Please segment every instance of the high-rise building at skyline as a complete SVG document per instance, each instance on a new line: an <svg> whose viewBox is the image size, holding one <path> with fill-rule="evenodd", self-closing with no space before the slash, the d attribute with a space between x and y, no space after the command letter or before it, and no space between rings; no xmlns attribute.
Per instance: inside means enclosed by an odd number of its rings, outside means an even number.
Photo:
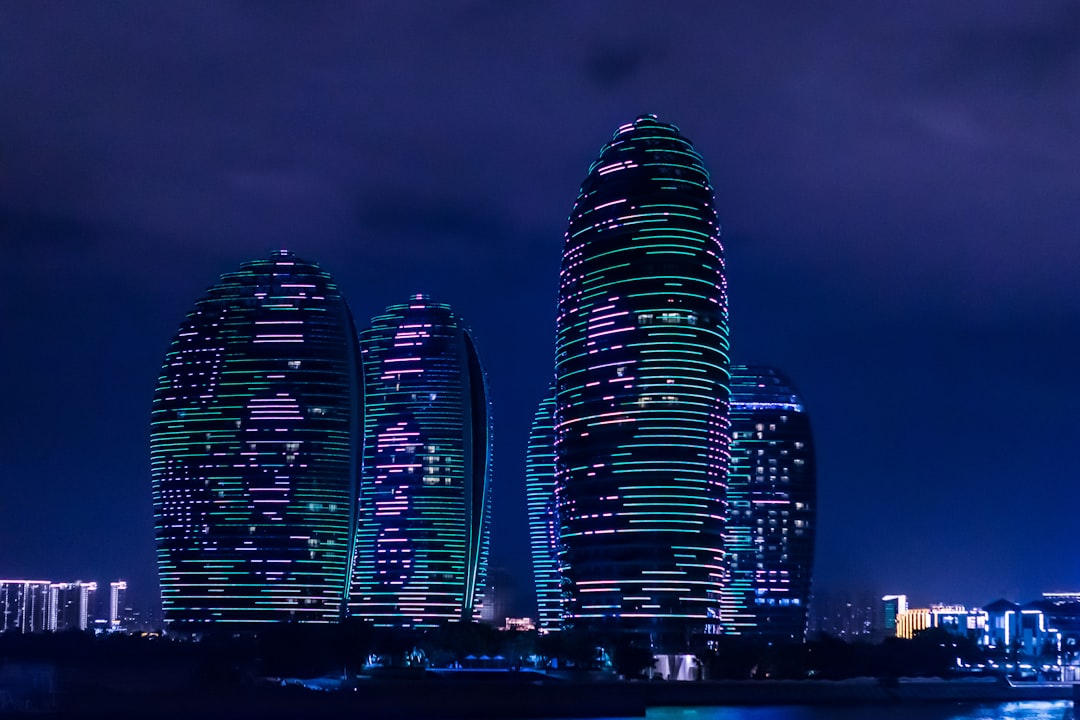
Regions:
<svg viewBox="0 0 1080 720"><path fill-rule="evenodd" d="M85 630L89 627L94 619L97 586L96 582L73 581L69 582L49 583L48 615L45 630L58 631L74 629Z"/></svg>
<svg viewBox="0 0 1080 720"><path fill-rule="evenodd" d="M555 390L552 386L537 407L528 442L526 458L526 495L533 577L538 611L538 627L542 633L561 629L563 610L561 579L558 566L559 529L554 487L555 483L554 419L555 403Z"/></svg>
<svg viewBox="0 0 1080 720"><path fill-rule="evenodd" d="M97 629L101 623L97 598L98 583L85 581L57 582L49 580L12 580L0 579L0 633L11 630L26 633ZM115 602L117 585L121 588L120 599L122 604L127 584L123 581L110 583L110 603ZM106 629L119 629L118 624L109 623Z"/></svg>
<svg viewBox="0 0 1080 720"><path fill-rule="evenodd" d="M404 304L390 306L361 333L365 401L363 470L358 495L354 557L348 613L380 625L424 627L479 616L485 586L489 541L491 490L491 416L486 382L472 334L448 306L418 294Z"/></svg>
<svg viewBox="0 0 1080 720"><path fill-rule="evenodd" d="M886 595L881 598L882 603L883 617L882 629L886 636L894 635L896 632L898 618L908 611L908 599L906 594L895 594L893 595Z"/></svg>
<svg viewBox="0 0 1080 720"><path fill-rule="evenodd" d="M49 629L49 620L50 580L6 580L0 580L0 633L14 631L25 633L40 632Z"/></svg>
<svg viewBox="0 0 1080 720"><path fill-rule="evenodd" d="M557 500L560 523L560 566L568 586L566 617L569 624L613 629L645 636L660 652L679 652L720 631L724 562L725 477L729 450L728 397L728 321L724 255L709 176L700 155L675 127L646 115L618 129L589 170L572 211L564 246L557 313L555 439Z"/></svg>
<svg viewBox="0 0 1080 720"><path fill-rule="evenodd" d="M793 383L775 367L732 365L730 411L732 431L731 460L728 478L728 498L729 578L724 592L726 631L780 641L802 642L806 637L816 526L816 476L814 448L809 416Z"/></svg>
<svg viewBox="0 0 1080 720"><path fill-rule="evenodd" d="M126 581L115 581L110 583L109 613L108 622L108 629L111 631L116 631L121 629L124 621L124 616L127 598L127 585Z"/></svg>
<svg viewBox="0 0 1080 720"><path fill-rule="evenodd" d="M153 399L151 429L151 464L157 557L165 622L170 623L325 622L339 620L347 578L353 495L357 474L359 387L356 337L347 305L331 277L317 266L283 250L222 276L184 319L167 352Z"/></svg>

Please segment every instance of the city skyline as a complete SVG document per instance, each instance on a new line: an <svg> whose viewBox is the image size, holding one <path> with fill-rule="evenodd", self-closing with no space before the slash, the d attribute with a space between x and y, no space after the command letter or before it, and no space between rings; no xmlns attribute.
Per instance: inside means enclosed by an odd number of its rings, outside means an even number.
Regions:
<svg viewBox="0 0 1080 720"><path fill-rule="evenodd" d="M497 422L492 565L517 566L528 553L524 458L530 423L548 384L559 251L573 190L610 129L646 111L677 123L709 160L728 255L733 361L772 363L795 379L815 423L820 487L815 585L977 604L1002 596L1019 600L1078 585L1066 527L1047 518L1046 509L1077 501L1073 451L1080 424L1070 407L1080 385L1069 359L1077 349L1077 160L1075 78L1080 15L1068 3L792 7L692 3L673 16L661 6L425 4L400 8L120 6L42 6L0 3L0 137L0 238L14 265L0 295L5 346L0 372L7 409L0 427L1 567L8 577L126 577L134 594L153 594L153 534L145 431L154 379L178 319L213 278L244 261L287 246L331 271L362 318L411 293L426 292L467 317L485 354Z"/></svg>
<svg viewBox="0 0 1080 720"><path fill-rule="evenodd" d="M728 303L723 249L707 164L677 127L650 114L620 125L589 167L578 194L566 233L560 276L555 340L554 483L559 530L558 565L564 582L565 622L574 627L614 629L639 636L635 640L662 653L680 653L724 632L720 596L726 584L726 485L730 443Z"/></svg>

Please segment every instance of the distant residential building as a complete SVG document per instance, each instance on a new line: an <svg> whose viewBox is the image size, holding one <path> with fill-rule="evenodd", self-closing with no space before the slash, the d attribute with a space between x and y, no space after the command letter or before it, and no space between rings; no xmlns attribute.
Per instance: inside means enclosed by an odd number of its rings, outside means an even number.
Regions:
<svg viewBox="0 0 1080 720"><path fill-rule="evenodd" d="M502 566L488 571L479 621L498 627L502 627L507 619L511 616L518 605L518 583L515 575Z"/></svg>
<svg viewBox="0 0 1080 720"><path fill-rule="evenodd" d="M904 639L911 639L918 633L929 628L932 624L931 613L929 608L909 608L896 616L895 636Z"/></svg>
<svg viewBox="0 0 1080 720"><path fill-rule="evenodd" d="M1011 657L1020 658L1033 658L1060 651L1061 647L1061 634L1047 622L1047 617L1043 610L1034 603L1022 606L1004 599L1000 599L982 608L987 614L987 630L984 642L986 647L996 649Z"/></svg>
<svg viewBox="0 0 1080 720"><path fill-rule="evenodd" d="M507 617L502 630L511 631L520 631L524 632L536 630L536 625L531 618L527 617L519 618Z"/></svg>
<svg viewBox="0 0 1080 720"><path fill-rule="evenodd" d="M85 630L91 626L96 598L97 582L69 582L51 583L49 587L49 601L47 625L46 630L59 631L76 629Z"/></svg>
<svg viewBox="0 0 1080 720"><path fill-rule="evenodd" d="M887 635L896 634L897 622L897 617L908 610L908 601L906 595L901 594L899 595L887 595L882 598L883 620L883 629Z"/></svg>
<svg viewBox="0 0 1080 720"><path fill-rule="evenodd" d="M819 591L815 592L811 602L811 610L809 628L810 636L823 635L850 640L878 639L883 636L881 602L880 597L877 593L865 592L855 595L845 592Z"/></svg>
<svg viewBox="0 0 1080 720"><path fill-rule="evenodd" d="M988 614L982 609L968 609L963 606L935 605L931 607L931 627L944 629L955 635L967 638L980 643L985 635L988 622Z"/></svg>
<svg viewBox="0 0 1080 720"><path fill-rule="evenodd" d="M0 632L16 631L26 633L43 631L48 629L49 588L51 583L47 580L0 580Z"/></svg>
<svg viewBox="0 0 1080 720"><path fill-rule="evenodd" d="M491 412L488 389L472 332L449 306L420 293L372 318L371 325L360 333L364 400L362 469L356 508L357 515L348 614L382 626L428 627L482 617L487 582L492 475Z"/></svg>
<svg viewBox="0 0 1080 720"><path fill-rule="evenodd" d="M920 632L932 628L940 628L960 637L964 637L981 644L984 642L988 621L988 613L980 609L971 609L958 605L935 604L928 608L906 608L895 615L895 637L911 639Z"/></svg>

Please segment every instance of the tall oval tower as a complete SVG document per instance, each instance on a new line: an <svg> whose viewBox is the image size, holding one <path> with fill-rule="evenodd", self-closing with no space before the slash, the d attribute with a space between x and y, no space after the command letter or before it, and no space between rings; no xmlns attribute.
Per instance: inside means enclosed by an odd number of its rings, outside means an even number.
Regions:
<svg viewBox="0 0 1080 720"><path fill-rule="evenodd" d="M185 318L167 353L153 399L151 431L151 466L158 566L165 622L197 627L208 623L323 622L339 620L347 577L352 495L357 478L358 384L356 333L346 304L329 274L283 250L222 277Z"/></svg>
<svg viewBox="0 0 1080 720"><path fill-rule="evenodd" d="M360 334L365 388L364 446L349 613L378 625L424 627L478 616L486 582L491 500L491 420L486 382L471 333L448 306L418 294L404 304L390 306Z"/></svg>
<svg viewBox="0 0 1080 720"><path fill-rule="evenodd" d="M709 176L698 153L675 127L644 115L618 129L592 166L580 189L565 238L557 316L555 441L557 498L561 541L561 567L568 589L566 615L568 623L646 635L654 650L675 653L719 632L724 576L724 506L729 437L728 410L729 355L725 265Z"/></svg>

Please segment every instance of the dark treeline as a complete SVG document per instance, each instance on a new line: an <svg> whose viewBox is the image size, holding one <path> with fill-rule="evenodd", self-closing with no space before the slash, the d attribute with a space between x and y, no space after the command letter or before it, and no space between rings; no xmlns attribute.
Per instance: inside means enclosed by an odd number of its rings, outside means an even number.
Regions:
<svg viewBox="0 0 1080 720"><path fill-rule="evenodd" d="M534 632L501 631L484 624L460 623L426 631L376 628L364 622L351 621L336 625L275 624L251 633L203 632L195 639L114 635L97 636L77 631L23 635L14 633L0 635L0 662L8 661L135 669L181 667L205 681L229 683L264 677L308 677L357 674L373 664L405 673L427 667L518 668L527 667L556 668L583 675L605 670L629 678L641 678L652 665L652 653L623 637L568 630L541 636ZM985 658L974 643L939 630L927 630L910 640L890 638L876 645L823 637L802 644L768 645L737 637L720 638L713 647L696 652L709 679L842 679L854 677L950 676L957 668L957 657L972 664Z"/></svg>

